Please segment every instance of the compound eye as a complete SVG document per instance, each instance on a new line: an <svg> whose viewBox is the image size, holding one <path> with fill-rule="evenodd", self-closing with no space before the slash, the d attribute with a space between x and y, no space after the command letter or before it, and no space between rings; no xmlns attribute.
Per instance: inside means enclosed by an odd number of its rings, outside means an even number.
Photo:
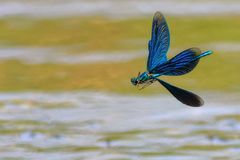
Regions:
<svg viewBox="0 0 240 160"><path fill-rule="evenodd" d="M134 82L134 78L131 78L131 82L133 83Z"/></svg>
<svg viewBox="0 0 240 160"><path fill-rule="evenodd" d="M137 82L136 78L131 78L131 81L133 85L137 85Z"/></svg>

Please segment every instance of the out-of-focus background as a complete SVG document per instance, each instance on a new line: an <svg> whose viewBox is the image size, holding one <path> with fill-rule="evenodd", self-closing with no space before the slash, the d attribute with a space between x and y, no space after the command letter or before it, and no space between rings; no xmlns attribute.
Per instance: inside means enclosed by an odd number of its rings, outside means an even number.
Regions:
<svg viewBox="0 0 240 160"><path fill-rule="evenodd" d="M234 0L209 1L177 0L166 1L162 0L125 0L119 1L113 0L0 0L0 159L10 159L89 160L196 160L239 160L240 154L240 73L240 1ZM213 55L202 59L194 71L181 77L163 77L163 79L175 85L192 91L200 95L205 101L205 106L200 108L190 108L177 101L157 83L143 90L139 91L130 84L130 78L146 70L146 61L148 53L147 46L151 31L152 16L157 11L161 11L166 17L171 32L171 48L168 55L169 58L190 47L198 47L205 51L210 49L214 51Z"/></svg>

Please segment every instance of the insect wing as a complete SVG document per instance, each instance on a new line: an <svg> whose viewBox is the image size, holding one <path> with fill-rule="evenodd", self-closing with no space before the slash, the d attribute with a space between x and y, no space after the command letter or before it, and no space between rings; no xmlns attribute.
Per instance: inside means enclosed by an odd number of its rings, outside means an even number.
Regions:
<svg viewBox="0 0 240 160"><path fill-rule="evenodd" d="M200 97L197 95L189 91L179 88L168 83L159 79L157 79L159 82L160 83L171 93L174 97L184 104L194 107L199 107L203 105L204 103L204 102L201 97Z"/></svg>
<svg viewBox="0 0 240 160"><path fill-rule="evenodd" d="M157 73L159 74L171 76L176 76L185 74L191 71L195 68L199 61L199 60L197 57L201 54L201 50L197 48L190 48L180 53L174 57L172 58L164 64L156 66L152 71L151 69L151 73L157 74Z"/></svg>
<svg viewBox="0 0 240 160"><path fill-rule="evenodd" d="M147 70L149 71L156 67L158 65L163 63L167 61L167 57L166 55L168 51L170 44L170 35L168 26L164 17L162 13L158 12L156 12L153 18L152 27L152 32L151 39L148 44L149 53L148 57L147 66Z"/></svg>

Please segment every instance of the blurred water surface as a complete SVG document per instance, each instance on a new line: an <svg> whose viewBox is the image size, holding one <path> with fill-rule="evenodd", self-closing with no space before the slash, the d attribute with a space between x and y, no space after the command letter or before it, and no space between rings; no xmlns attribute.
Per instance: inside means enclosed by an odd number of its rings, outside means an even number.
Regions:
<svg viewBox="0 0 240 160"><path fill-rule="evenodd" d="M240 2L236 0L207 1L179 0L153 0L149 1L139 0L90 0L10 0L0 0L0 63L1 67L0 84L0 159L73 160L240 160L240 105L238 96L233 96L230 90L239 93L238 69L239 63L239 28ZM206 104L200 108L193 108L185 106L169 95L160 94L148 96L119 95L112 92L130 93L129 77L141 70L143 58L147 56L147 44L149 33L144 30L150 30L150 16L158 10L169 16L172 31L175 31L173 50L183 50L185 42L191 46L196 45L204 49L212 49L216 53L201 63L202 71L192 75L193 79L180 79L187 88L199 86L202 90L207 89L215 93L204 97ZM216 94L218 90L225 92L223 96ZM89 89L100 92L91 92L83 91ZM101 91L113 91L108 94ZM75 92L69 90L80 90ZM27 90L33 92L23 92ZM136 94L140 93L132 90Z"/></svg>
<svg viewBox="0 0 240 160"><path fill-rule="evenodd" d="M160 10L165 13L173 15L198 15L221 14L240 14L240 2L236 0L207 1L207 0L194 1L192 0L170 0L166 1L162 0L152 0L148 1L144 0L130 0L132 1L124 0L120 1L114 0L49 0L43 0L39 1L35 0L26 0L22 1L16 0L6 1L8 0L2 0L0 3L0 17L22 15L26 16L41 17L53 17L64 16L87 15L103 15L111 17L118 17L135 16L150 15L157 10Z"/></svg>
<svg viewBox="0 0 240 160"><path fill-rule="evenodd" d="M110 94L90 92L35 93L29 92L22 93L4 93L0 94L0 100L1 104L0 111L0 159L39 159L72 160L76 159L87 160L113 160L126 159L137 160L141 159L148 160L193 160L202 159L206 160L214 159L239 160L240 154L240 107L238 103L234 104L220 103L212 101L208 98L205 106L201 108L193 108L185 106L176 101L173 97L161 95L150 96L146 97L138 96L126 96Z"/></svg>

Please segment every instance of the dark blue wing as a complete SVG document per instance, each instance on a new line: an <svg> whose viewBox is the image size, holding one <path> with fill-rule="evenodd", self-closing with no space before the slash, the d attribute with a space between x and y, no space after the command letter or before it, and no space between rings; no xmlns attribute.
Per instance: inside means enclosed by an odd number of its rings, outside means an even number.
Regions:
<svg viewBox="0 0 240 160"><path fill-rule="evenodd" d="M203 105L204 104L204 100L203 102L202 98L195 94L189 91L179 88L168 83L157 78L155 79L159 81L159 83L160 83L176 98L181 102L184 104L194 107L199 107Z"/></svg>
<svg viewBox="0 0 240 160"><path fill-rule="evenodd" d="M170 35L168 27L166 21L164 17L160 12L156 12L153 18L152 27L152 32L151 39L148 44L149 54L147 64L147 70L149 71L156 67L158 65L163 63L167 61L167 57L166 55L170 45Z"/></svg>
<svg viewBox="0 0 240 160"><path fill-rule="evenodd" d="M150 73L157 74L172 76L176 76L185 74L193 70L198 63L200 58L202 57L205 56L205 55L202 56L201 51L200 49L196 48L190 48L180 53L163 64L160 64L150 71Z"/></svg>

